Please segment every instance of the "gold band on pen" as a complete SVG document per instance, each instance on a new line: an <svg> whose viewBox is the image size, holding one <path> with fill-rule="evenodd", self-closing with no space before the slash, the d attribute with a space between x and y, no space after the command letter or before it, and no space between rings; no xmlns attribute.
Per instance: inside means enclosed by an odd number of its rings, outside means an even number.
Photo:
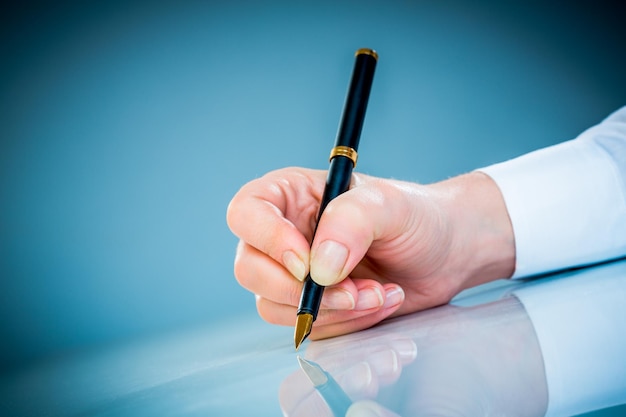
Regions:
<svg viewBox="0 0 626 417"><path fill-rule="evenodd" d="M363 54L369 55L373 57L377 60L378 60L378 55L376 51L372 49L366 48L362 48L358 50L357 50L355 54L355 56L357 56Z"/></svg>
<svg viewBox="0 0 626 417"><path fill-rule="evenodd" d="M356 150L350 147L346 146L335 146L331 151L329 161L333 159L334 157L339 156L343 156L349 158L353 163L353 167L357 166L356 165L358 155Z"/></svg>

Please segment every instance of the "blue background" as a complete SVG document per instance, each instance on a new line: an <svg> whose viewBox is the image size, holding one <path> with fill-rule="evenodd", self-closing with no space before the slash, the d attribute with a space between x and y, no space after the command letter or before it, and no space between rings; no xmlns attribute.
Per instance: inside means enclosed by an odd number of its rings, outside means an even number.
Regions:
<svg viewBox="0 0 626 417"><path fill-rule="evenodd" d="M238 286L231 269L236 241L224 222L227 203L242 184L270 170L292 165L324 169L335 136L356 48L376 48L380 57L362 137L358 170L372 175L424 182L436 181L571 138L626 103L626 75L624 12L599 2L562 6L541 3L365 1L110 2L99 4L65 3L43 4L25 3L0 13L0 308L0 369L14 368L44 357L184 327L226 320L237 315L255 315L254 297Z"/></svg>

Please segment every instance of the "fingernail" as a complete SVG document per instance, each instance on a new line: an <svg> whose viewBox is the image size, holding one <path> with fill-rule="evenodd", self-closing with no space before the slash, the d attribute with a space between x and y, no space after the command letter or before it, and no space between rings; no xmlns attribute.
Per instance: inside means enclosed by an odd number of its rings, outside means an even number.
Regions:
<svg viewBox="0 0 626 417"><path fill-rule="evenodd" d="M358 291L358 300L355 307L355 310L365 310L380 307L383 305L384 301L382 293L378 287L367 287Z"/></svg>
<svg viewBox="0 0 626 417"><path fill-rule="evenodd" d="M320 285L330 285L338 282L340 276L348 257L348 249L343 244L330 240L328 240L321 243L312 253L311 258L310 270L312 279Z"/></svg>
<svg viewBox="0 0 626 417"><path fill-rule="evenodd" d="M305 277L306 271L305 265L299 257L292 251L288 250L283 253L282 259L283 263L290 273L296 278L301 281L303 281Z"/></svg>
<svg viewBox="0 0 626 417"><path fill-rule="evenodd" d="M386 291L384 305L383 303L383 308L387 308L395 306L403 302L405 295L403 289L400 287L395 287Z"/></svg>
<svg viewBox="0 0 626 417"><path fill-rule="evenodd" d="M352 310L355 306L355 302L354 298L350 292L342 288L331 288L326 289L324 293L324 306L330 309L347 310Z"/></svg>

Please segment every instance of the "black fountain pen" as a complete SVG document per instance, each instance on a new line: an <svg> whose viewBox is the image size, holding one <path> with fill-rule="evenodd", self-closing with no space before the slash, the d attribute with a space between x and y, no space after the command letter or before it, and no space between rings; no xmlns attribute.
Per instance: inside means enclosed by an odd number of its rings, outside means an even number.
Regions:
<svg viewBox="0 0 626 417"><path fill-rule="evenodd" d="M337 136L335 145L330 154L330 163L326 183L317 218L318 222L327 204L333 199L349 189L353 169L357 161L357 151L378 56L374 50L363 48L355 52L355 63ZM297 314L294 338L296 350L311 332L312 326L317 316L324 289L324 287L314 282L309 274L305 279Z"/></svg>

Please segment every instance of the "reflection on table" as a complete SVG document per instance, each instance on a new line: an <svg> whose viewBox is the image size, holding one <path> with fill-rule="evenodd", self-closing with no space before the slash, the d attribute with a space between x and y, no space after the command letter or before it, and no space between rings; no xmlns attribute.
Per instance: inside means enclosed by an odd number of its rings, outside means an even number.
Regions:
<svg viewBox="0 0 626 417"><path fill-rule="evenodd" d="M528 281L503 281L467 291L449 305L391 320L368 330L319 342L307 342L300 350L300 361L293 349L293 329L265 324L257 317L226 321L221 325L128 342L58 358L0 377L0 416L278 416L327 416L345 414L363 416L366 408L378 410L378 415L393 416L437 415L442 416L517 416L572 415L626 403L626 260Z"/></svg>
<svg viewBox="0 0 626 417"><path fill-rule="evenodd" d="M371 415L392 416L533 416L554 415L569 416L626 403L626 261L614 263L539 279L507 288L492 301L482 302L492 297L483 293L457 300L454 304L391 320L377 327L357 333L310 344L301 363L305 365L282 381L279 397L284 414L290 416L343 416L350 405L349 416L365 415L365 411L377 411ZM350 397L354 404L337 408L336 398Z"/></svg>

